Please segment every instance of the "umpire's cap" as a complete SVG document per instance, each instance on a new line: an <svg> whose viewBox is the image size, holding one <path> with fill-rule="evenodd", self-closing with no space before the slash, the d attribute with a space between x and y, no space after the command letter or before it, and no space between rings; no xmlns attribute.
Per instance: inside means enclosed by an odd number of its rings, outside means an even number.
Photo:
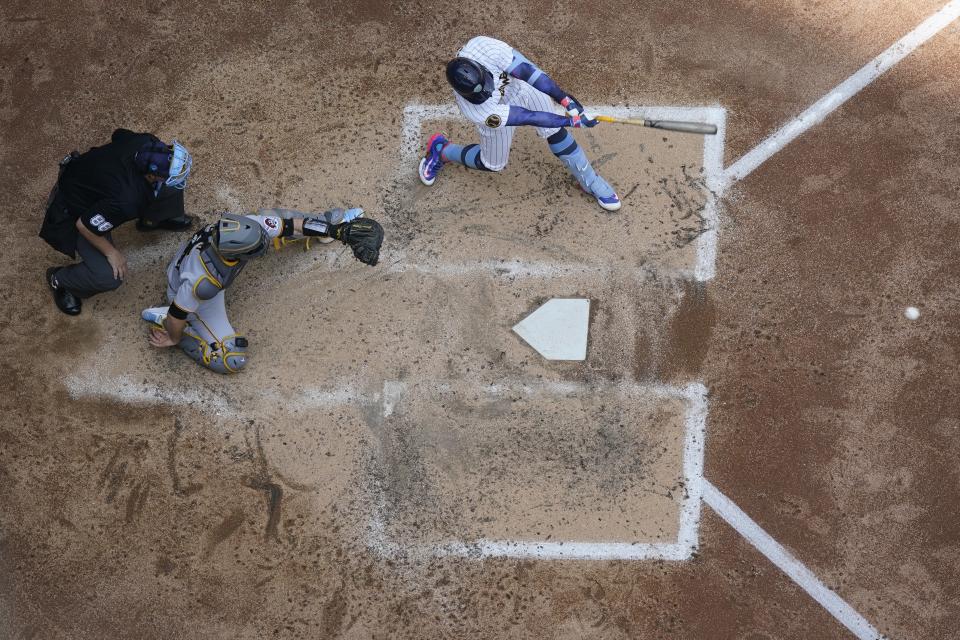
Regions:
<svg viewBox="0 0 960 640"><path fill-rule="evenodd" d="M494 89L494 79L492 73L475 61L464 57L458 57L451 60L446 67L446 76L449 83L457 93L473 104L481 104L492 96Z"/></svg>

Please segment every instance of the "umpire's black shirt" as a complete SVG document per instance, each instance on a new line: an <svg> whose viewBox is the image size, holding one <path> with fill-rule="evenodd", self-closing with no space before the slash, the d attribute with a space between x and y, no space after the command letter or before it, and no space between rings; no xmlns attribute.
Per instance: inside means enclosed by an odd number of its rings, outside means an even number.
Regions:
<svg viewBox="0 0 960 640"><path fill-rule="evenodd" d="M75 220L79 218L89 231L101 236L122 223L138 217L155 197L155 189L134 164L134 156L146 142L158 140L154 135L147 133L135 133L125 129L117 129L112 135L111 143L92 148L68 164L59 180L59 190L65 206Z"/></svg>

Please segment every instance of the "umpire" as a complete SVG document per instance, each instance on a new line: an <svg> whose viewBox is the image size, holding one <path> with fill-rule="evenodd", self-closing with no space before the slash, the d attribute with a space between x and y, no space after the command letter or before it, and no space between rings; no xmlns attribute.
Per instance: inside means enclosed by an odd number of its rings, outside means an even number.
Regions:
<svg viewBox="0 0 960 640"><path fill-rule="evenodd" d="M142 231L157 229L180 231L190 228L193 219L184 213L183 191L191 169L192 159L186 148L177 141L167 144L151 134L117 129L108 144L92 148L84 154L73 152L61 162L59 178L50 195L40 236L55 249L72 258L79 254L81 262L65 267L47 269L46 276L57 307L66 314L77 315L81 312L81 300L119 287L128 272L126 257L113 245L111 230L128 220L137 219L137 228Z"/></svg>

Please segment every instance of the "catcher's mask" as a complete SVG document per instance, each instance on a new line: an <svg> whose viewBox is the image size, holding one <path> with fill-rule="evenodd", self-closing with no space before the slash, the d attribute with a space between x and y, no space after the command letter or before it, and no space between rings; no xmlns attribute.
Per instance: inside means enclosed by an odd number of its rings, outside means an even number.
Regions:
<svg viewBox="0 0 960 640"><path fill-rule="evenodd" d="M467 58L457 57L448 62L446 69L446 77L449 83L457 93L473 104L481 104L492 96L494 89L494 79L492 73L475 61Z"/></svg>
<svg viewBox="0 0 960 640"><path fill-rule="evenodd" d="M230 260L247 260L261 256L265 253L269 245L269 240L264 230L256 221L246 217L233 214L224 214L216 225L213 236L213 243L218 253L224 258Z"/></svg>

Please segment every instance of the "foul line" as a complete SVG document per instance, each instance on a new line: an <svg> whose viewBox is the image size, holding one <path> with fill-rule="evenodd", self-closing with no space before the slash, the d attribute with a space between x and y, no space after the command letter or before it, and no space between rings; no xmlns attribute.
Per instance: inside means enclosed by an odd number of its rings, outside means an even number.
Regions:
<svg viewBox="0 0 960 640"><path fill-rule="evenodd" d="M846 602L826 586L802 563L767 533L752 519L727 497L708 481L703 480L703 500L722 518L759 551L779 568L860 640L877 640L884 637Z"/></svg>
<svg viewBox="0 0 960 640"><path fill-rule="evenodd" d="M831 113L885 72L891 68L960 16L960 0L953 0L934 14L819 100L798 116L790 121L726 169L723 173L726 185L744 178L786 145L815 125L821 122Z"/></svg>
<svg viewBox="0 0 960 640"><path fill-rule="evenodd" d="M718 193L732 183L743 179L785 146L817 124L887 71L958 18L960 14L960 0L952 0L822 98L744 155L722 172L722 181L715 188ZM703 500L748 541L785 573L858 638L862 640L874 640L884 637L848 604L826 586L808 569L708 481L704 479Z"/></svg>

